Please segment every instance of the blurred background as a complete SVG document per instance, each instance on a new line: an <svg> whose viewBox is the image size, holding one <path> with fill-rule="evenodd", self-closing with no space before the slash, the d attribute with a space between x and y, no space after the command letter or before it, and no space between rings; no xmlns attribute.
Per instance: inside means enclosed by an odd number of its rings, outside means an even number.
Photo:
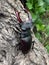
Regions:
<svg viewBox="0 0 49 65"><path fill-rule="evenodd" d="M36 38L37 37L47 50L48 54L49 52L49 0L27 0L25 4L26 4L27 8L29 8L30 11L32 16L34 26L34 30L33 28Z"/></svg>

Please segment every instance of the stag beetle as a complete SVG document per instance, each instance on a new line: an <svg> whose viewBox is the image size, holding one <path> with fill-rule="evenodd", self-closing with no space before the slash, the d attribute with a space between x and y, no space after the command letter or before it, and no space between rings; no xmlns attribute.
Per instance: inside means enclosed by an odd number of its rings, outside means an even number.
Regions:
<svg viewBox="0 0 49 65"><path fill-rule="evenodd" d="M20 47L23 53L26 53L30 50L32 42L31 30L32 24L32 18L29 11L26 11L28 10L24 8L25 14L26 12L28 16L28 20L24 21L21 20L20 16L20 12L16 11L16 15L18 22L19 20L21 30L20 37L20 44L19 42L20 46Z"/></svg>

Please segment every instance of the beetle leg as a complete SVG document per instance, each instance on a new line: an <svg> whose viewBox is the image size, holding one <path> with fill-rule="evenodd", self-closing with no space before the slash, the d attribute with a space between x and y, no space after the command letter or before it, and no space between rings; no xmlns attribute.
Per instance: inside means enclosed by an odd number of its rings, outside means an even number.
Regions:
<svg viewBox="0 0 49 65"><path fill-rule="evenodd" d="M14 30L16 32L20 34L21 32L21 31L17 29L13 26L11 26Z"/></svg>
<svg viewBox="0 0 49 65"><path fill-rule="evenodd" d="M32 41L32 47L30 48L34 49L34 45L35 41Z"/></svg>

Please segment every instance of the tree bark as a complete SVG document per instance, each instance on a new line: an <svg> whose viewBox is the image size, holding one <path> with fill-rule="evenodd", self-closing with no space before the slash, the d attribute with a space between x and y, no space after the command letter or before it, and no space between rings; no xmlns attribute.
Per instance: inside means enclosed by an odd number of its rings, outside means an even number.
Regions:
<svg viewBox="0 0 49 65"><path fill-rule="evenodd" d="M47 51L35 36L33 32L32 33L32 41L35 41L33 50L32 47L28 53L24 55L18 48L17 46L19 42L19 32L18 34L19 30L17 30L20 29L19 24L16 17L14 9L20 11L18 12L22 12L23 11L24 12L23 16L25 13L25 12L23 10L23 6L19 0L0 0L0 65L49 65L49 56L47 52ZM18 29L16 28L18 27ZM23 20L23 17L22 18Z"/></svg>

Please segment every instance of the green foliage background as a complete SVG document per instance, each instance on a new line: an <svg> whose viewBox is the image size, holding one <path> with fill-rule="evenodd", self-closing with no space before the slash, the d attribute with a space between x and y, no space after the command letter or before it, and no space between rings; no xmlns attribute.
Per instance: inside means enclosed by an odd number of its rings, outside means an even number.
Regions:
<svg viewBox="0 0 49 65"><path fill-rule="evenodd" d="M32 17L34 25L34 31L35 35L43 44L47 49L48 53L49 51L49 0L27 0L26 6L28 7L32 15Z"/></svg>

